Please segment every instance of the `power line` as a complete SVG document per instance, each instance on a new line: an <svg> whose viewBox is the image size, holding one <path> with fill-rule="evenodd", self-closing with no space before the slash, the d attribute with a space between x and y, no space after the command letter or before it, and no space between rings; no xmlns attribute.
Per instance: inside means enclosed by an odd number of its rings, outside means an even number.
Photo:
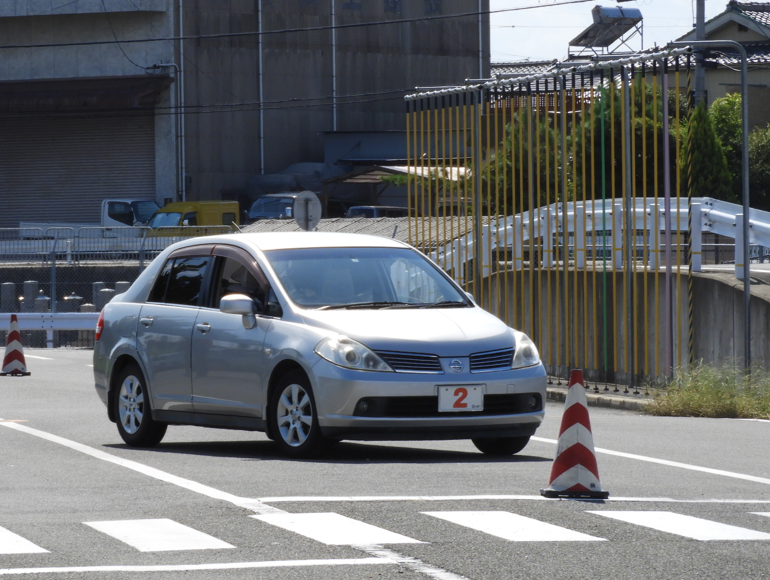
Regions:
<svg viewBox="0 0 770 580"><path fill-rule="evenodd" d="M471 17L521 11L592 2L596 0L559 0L552 3L484 11L475 11L463 13L378 21L308 27L290 28L274 30L253 31L197 35L188 35L172 37L102 41L87 41L67 43L54 43L23 45L0 45L0 49L41 48L49 48L119 44L143 43L150 42L171 42L181 40L203 40L227 38L250 37L297 33L372 27L378 26L428 22Z"/></svg>

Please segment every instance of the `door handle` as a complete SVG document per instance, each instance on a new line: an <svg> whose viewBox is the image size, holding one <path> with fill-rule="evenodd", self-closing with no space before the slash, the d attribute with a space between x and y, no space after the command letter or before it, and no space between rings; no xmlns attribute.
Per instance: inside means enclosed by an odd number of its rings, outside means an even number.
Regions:
<svg viewBox="0 0 770 580"><path fill-rule="evenodd" d="M149 327L153 322L153 318L151 317L143 317L141 318L140 319L140 323L144 325L145 327Z"/></svg>
<svg viewBox="0 0 770 580"><path fill-rule="evenodd" d="M198 323L200 324L196 324L196 329L202 333L204 334L208 332L211 328L210 324L206 323Z"/></svg>

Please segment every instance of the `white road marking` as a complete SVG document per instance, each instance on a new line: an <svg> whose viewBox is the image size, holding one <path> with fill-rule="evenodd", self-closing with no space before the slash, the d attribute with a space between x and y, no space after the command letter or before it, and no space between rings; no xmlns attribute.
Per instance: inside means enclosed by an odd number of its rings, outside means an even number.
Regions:
<svg viewBox="0 0 770 580"><path fill-rule="evenodd" d="M38 546L5 528L0 527L0 553L5 555L16 554L47 553L48 551Z"/></svg>
<svg viewBox="0 0 770 580"><path fill-rule="evenodd" d="M579 532L509 512L501 511L443 511L439 512L421 512L424 514L438 518L497 537L516 542L554 542L577 541L606 541L605 539L585 534Z"/></svg>
<svg viewBox="0 0 770 580"><path fill-rule="evenodd" d="M282 514L270 514L250 516L250 517L310 538L328 545L369 546L396 543L424 543L417 540L335 513L314 513L296 514L284 513Z"/></svg>
<svg viewBox="0 0 770 580"><path fill-rule="evenodd" d="M83 522L89 526L134 547L141 552L178 551L187 550L224 549L236 548L234 546L204 533L169 519L145 519L137 520Z"/></svg>
<svg viewBox="0 0 770 580"><path fill-rule="evenodd" d="M239 497L188 479L182 478L136 462L122 459L79 443L32 428L14 423L3 423L0 417L0 425L59 444L101 460L106 461L211 498L227 502L262 515L273 514L285 514L286 512L268 505L256 499ZM418 560L399 555L395 552L387 551L388 556L361 559L335 560L303 560L280 562L259 562L240 564L220 564L205 568L193 566L151 567L99 567L44 569L47 573L56 572L69 573L81 571L123 571L206 570L223 569L334 565L387 564L398 563L427 575L436 580L467 580L462 577L436 567L425 564ZM9 575L23 573L35 574L40 573L40 569L0 570L0 575ZM368 548L359 548L366 552Z"/></svg>
<svg viewBox="0 0 770 580"><path fill-rule="evenodd" d="M377 557L355 559L322 559L227 563L195 564L181 565L119 566L96 566L0 569L0 576L48 574L70 574L99 572L124 573L206 571L245 569L274 568L303 567L366 565L393 565L395 561Z"/></svg>
<svg viewBox="0 0 770 580"><path fill-rule="evenodd" d="M728 477L770 485L770 479L721 470L655 458L639 455L615 451L599 448L595 448L595 452L615 456L679 468ZM531 440L548 443L558 444L557 440L548 439L537 437L531 437Z"/></svg>
<svg viewBox="0 0 770 580"><path fill-rule="evenodd" d="M752 514L757 515L768 517L770 517L770 512L751 512Z"/></svg>
<svg viewBox="0 0 770 580"><path fill-rule="evenodd" d="M302 496L268 497L258 498L258 501L265 503L340 503L361 502L413 502L417 501L430 502L457 501L475 501L479 500L496 501L556 501L539 495L449 495L447 496ZM677 499L661 497L611 497L602 501L611 503L626 502L669 503L711 503L734 504L757 504L761 505L770 504L770 500L716 499ZM596 500L588 499L557 500L560 501L581 501L592 502Z"/></svg>
<svg viewBox="0 0 770 580"><path fill-rule="evenodd" d="M770 540L770 534L748 529L685 515L661 511L589 511L587 512L641 526L701 541L726 540Z"/></svg>
<svg viewBox="0 0 770 580"><path fill-rule="evenodd" d="M416 572L427 576L436 580L468 580L466 577L450 572L423 562L415 558L404 556L390 550L377 546L361 547L361 549L372 555L375 555L393 563L400 564Z"/></svg>
<svg viewBox="0 0 770 580"><path fill-rule="evenodd" d="M53 358L47 357L38 356L34 355L26 354L25 357L26 358L41 360L54 360Z"/></svg>
<svg viewBox="0 0 770 580"><path fill-rule="evenodd" d="M236 506L250 510L256 513L271 513L276 512L283 513L283 511L263 504L257 499L239 497L188 479L182 478L149 466L115 456L68 439L16 423L6 423L0 418L0 425L9 428L55 443L104 461L115 464L153 478L211 498L228 502Z"/></svg>

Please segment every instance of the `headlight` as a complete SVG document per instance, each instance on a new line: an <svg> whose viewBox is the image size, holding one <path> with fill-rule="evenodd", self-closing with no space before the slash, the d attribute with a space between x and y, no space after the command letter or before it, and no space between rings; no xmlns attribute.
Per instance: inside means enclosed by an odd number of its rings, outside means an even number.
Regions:
<svg viewBox="0 0 770 580"><path fill-rule="evenodd" d="M512 364L512 368L519 368L533 366L539 363L540 360L538 351L533 341L526 334L520 334Z"/></svg>
<svg viewBox="0 0 770 580"><path fill-rule="evenodd" d="M338 336L324 338L315 348L316 354L336 365L346 368L358 370L393 372L391 368L379 357L369 349L360 343L344 336Z"/></svg>

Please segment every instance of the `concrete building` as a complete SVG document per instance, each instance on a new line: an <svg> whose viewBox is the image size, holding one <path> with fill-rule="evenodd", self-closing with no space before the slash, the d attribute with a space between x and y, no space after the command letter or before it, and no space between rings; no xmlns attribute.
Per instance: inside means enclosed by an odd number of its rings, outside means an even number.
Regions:
<svg viewBox="0 0 770 580"><path fill-rule="evenodd" d="M418 86L454 85L458 79L489 77L489 0L369 0L73 0L17 0L0 4L0 227L17 227L20 220L98 222L99 201L106 198L215 199L245 191L250 175L275 172L295 162L324 162L323 133L338 131L396 131L405 129L404 94Z"/></svg>

